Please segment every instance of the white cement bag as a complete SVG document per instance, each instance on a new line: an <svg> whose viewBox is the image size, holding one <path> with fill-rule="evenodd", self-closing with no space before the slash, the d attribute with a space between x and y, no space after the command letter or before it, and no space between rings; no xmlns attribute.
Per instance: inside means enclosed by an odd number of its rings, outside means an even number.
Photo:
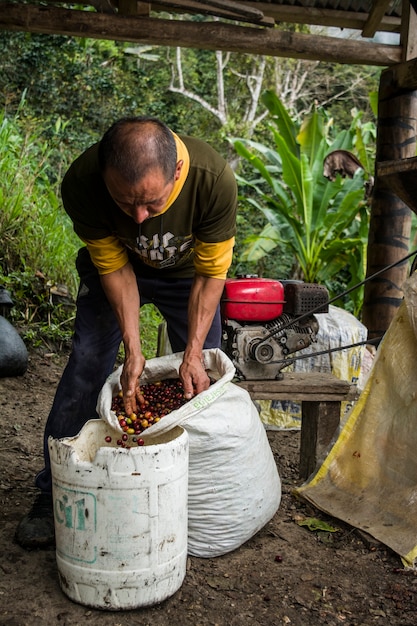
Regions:
<svg viewBox="0 0 417 626"><path fill-rule="evenodd" d="M201 393L179 409L165 416L156 424L145 430L140 436L147 441L176 425L182 425L188 432L189 442L188 553L200 557L220 556L237 548L249 539L269 521L278 509L281 498L281 482L264 427L261 422L256 408L247 392L231 382L236 371L229 358L219 349L204 350L205 366L210 377L216 380L209 389ZM142 384L172 377L177 377L182 360L182 352L148 360L141 380ZM120 388L121 367L107 379L99 397L97 408L99 416L115 428L120 429L116 415L111 410L111 399Z"/></svg>

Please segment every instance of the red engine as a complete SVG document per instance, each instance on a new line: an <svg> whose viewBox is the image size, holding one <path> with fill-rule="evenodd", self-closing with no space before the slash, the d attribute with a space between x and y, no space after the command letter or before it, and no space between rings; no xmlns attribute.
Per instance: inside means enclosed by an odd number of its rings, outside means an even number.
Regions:
<svg viewBox="0 0 417 626"><path fill-rule="evenodd" d="M288 355L307 347L316 340L319 327L317 319L312 313L328 313L328 291L324 286L298 281L281 281L248 276L236 279L227 279L221 303L223 322L223 349L235 365L238 376L244 379L271 379L283 377L279 371L291 363L291 359L285 359Z"/></svg>

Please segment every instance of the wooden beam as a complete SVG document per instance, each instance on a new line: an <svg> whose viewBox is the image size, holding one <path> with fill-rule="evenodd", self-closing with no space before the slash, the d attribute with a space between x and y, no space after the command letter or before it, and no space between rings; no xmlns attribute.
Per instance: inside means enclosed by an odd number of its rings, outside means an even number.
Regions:
<svg viewBox="0 0 417 626"><path fill-rule="evenodd" d="M385 93L387 97L391 97L394 94L409 91L417 91L417 57L409 61L391 66L391 80L385 87Z"/></svg>
<svg viewBox="0 0 417 626"><path fill-rule="evenodd" d="M409 158L392 161L383 161L378 163L376 169L377 177L381 178L407 206L417 214L417 157L409 157Z"/></svg>
<svg viewBox="0 0 417 626"><path fill-rule="evenodd" d="M376 153L376 176L372 196L370 221L367 250L367 277L374 275L385 267L395 264L388 270L372 278L365 284L362 314L362 322L368 329L368 339L380 337L389 327L403 299L402 286L409 273L409 267L404 258L409 251L411 226L411 210L393 191L388 182L388 178L380 175L379 164L385 161L397 161L416 156L417 108L416 91L398 88L397 73L398 67L391 67L381 72L378 100L378 123Z"/></svg>
<svg viewBox="0 0 417 626"><path fill-rule="evenodd" d="M372 7L364 26L362 32L362 36L368 38L372 38L379 29L380 24L384 15L390 4L391 0L373 0Z"/></svg>
<svg viewBox="0 0 417 626"><path fill-rule="evenodd" d="M336 27L344 29L355 29L361 32L368 17L368 13L327 9L320 9L309 7L301 7L245 0L245 5L262 11L265 20L270 19L277 23L290 23L331 27ZM178 8L168 5L159 0L157 2L149 3L138 1L138 5L149 4L153 12L163 11L174 13L182 12L180 5L185 6L185 1L191 7L186 10L191 13L198 13L192 5L195 0L178 0ZM401 19L397 17L384 15L380 24L380 30L399 33L401 29ZM112 12L112 4L117 5L117 0L80 0L79 4L95 7L100 12ZM47 4L67 4L67 0L42 0ZM220 8L210 13L220 17ZM199 7L201 12L201 3Z"/></svg>
<svg viewBox="0 0 417 626"><path fill-rule="evenodd" d="M393 76L398 88L408 90L417 91L417 57L411 60L393 67Z"/></svg>
<svg viewBox="0 0 417 626"><path fill-rule="evenodd" d="M238 26L217 21L200 23L177 20L169 20L123 16L46 6L20 5L9 3L0 3L0 29L103 39L135 42L143 44L213 50L223 50L240 53L341 63L380 66L390 66L401 61L401 47L379 44L329 37L303 34L270 29Z"/></svg>
<svg viewBox="0 0 417 626"><path fill-rule="evenodd" d="M415 11L411 9L410 4L403 1L402 10L401 44L403 52L402 57L403 62L413 59L417 56L417 15Z"/></svg>
<svg viewBox="0 0 417 626"><path fill-rule="evenodd" d="M120 14L123 15L129 15L133 16L138 14L137 11L137 4L138 4L137 0L118 0L118 9Z"/></svg>

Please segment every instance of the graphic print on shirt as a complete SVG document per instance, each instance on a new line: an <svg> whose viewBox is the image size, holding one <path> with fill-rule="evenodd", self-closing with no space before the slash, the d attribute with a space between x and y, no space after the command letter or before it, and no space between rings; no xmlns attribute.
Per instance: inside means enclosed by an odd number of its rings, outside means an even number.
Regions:
<svg viewBox="0 0 417 626"><path fill-rule="evenodd" d="M161 235L161 233L154 233L150 238L140 233L136 240L136 245L132 245L131 241L123 241L124 244L147 265L160 269L177 265L184 262L189 259L193 252L193 238L191 234L184 237L176 236L169 231Z"/></svg>

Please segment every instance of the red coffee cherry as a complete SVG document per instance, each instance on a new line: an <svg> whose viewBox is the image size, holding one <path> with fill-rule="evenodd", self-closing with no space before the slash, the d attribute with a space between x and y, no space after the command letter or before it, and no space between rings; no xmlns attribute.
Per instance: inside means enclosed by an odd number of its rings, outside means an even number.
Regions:
<svg viewBox="0 0 417 626"><path fill-rule="evenodd" d="M137 407L137 412L127 415L124 407L122 391L119 391L112 399L111 409L116 415L123 433L122 438L117 441L117 445L124 447L131 447L126 445L126 443L131 435L131 442L139 446L144 445L144 440L137 437L142 432L157 422L164 416L184 405L188 401L184 396L184 391L182 383L179 379L168 378L164 380L151 383L141 386L141 391L145 401Z"/></svg>

